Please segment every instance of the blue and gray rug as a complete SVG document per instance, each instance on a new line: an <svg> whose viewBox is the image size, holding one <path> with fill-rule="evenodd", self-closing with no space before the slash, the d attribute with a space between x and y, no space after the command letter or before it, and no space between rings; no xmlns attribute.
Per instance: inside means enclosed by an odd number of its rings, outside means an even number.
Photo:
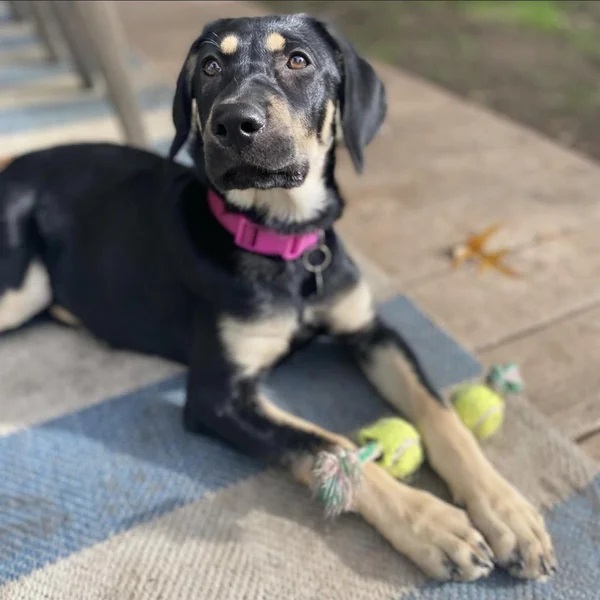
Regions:
<svg viewBox="0 0 600 600"><path fill-rule="evenodd" d="M432 585L354 515L326 523L319 506L289 478L237 453L218 441L184 433L179 420L184 391L184 373L176 373L157 383L137 387L142 381L166 374L172 367L156 360L112 352L78 332L41 321L0 340L0 394L2 398L4 435L0 439L0 598L14 600L54 599L171 598L360 598L595 599L600 588L600 560L597 491L594 495L593 469L564 438L549 429L524 401L510 401L506 427L487 448L493 459L536 502L547 506L547 517L562 565L559 574L547 584L517 582L500 572L475 584ZM324 340L298 354L274 372L267 385L280 405L337 431L348 431L388 411L337 346ZM442 390L479 374L479 364L405 298L399 297L382 307L387 319L408 337L426 362L430 376ZM135 390L106 399L98 395L103 385L129 387L128 375ZM429 487L433 476L425 471L414 484ZM49 411L56 416L45 420L36 417ZM71 385L82 397L72 396Z"/></svg>

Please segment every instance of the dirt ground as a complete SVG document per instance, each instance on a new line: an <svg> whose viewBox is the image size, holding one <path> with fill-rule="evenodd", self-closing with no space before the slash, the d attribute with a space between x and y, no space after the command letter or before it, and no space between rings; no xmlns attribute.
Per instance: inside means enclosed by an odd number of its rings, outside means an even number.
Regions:
<svg viewBox="0 0 600 600"><path fill-rule="evenodd" d="M600 160L600 1L493 0L385 1L271 1L263 3L273 12L307 12L335 22L364 53L402 68L533 128L566 145Z"/></svg>

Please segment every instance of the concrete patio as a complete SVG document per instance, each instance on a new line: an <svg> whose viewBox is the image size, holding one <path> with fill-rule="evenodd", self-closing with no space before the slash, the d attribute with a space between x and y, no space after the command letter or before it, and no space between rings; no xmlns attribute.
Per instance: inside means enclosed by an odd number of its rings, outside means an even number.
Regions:
<svg viewBox="0 0 600 600"><path fill-rule="evenodd" d="M384 65L376 65L388 89L389 113L386 125L368 151L365 176L354 175L344 152L338 174L349 204L339 229L363 257L381 295L405 292L486 362L518 361L526 377L529 399L564 433L600 462L600 315L600 165L498 115L484 111L410 75ZM218 17L262 14L259 5L239 2L129 2L118 3L132 44L144 54L167 81L174 81L189 45L207 21ZM512 249L507 261L523 275L513 280L491 270L481 275L469 265L453 271L446 251L470 234L495 223L503 225L493 244Z"/></svg>

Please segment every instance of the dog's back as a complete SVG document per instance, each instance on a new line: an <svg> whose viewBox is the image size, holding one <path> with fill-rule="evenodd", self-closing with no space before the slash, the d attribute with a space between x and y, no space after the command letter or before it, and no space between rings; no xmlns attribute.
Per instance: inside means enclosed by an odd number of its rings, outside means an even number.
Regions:
<svg viewBox="0 0 600 600"><path fill-rule="evenodd" d="M0 175L0 331L16 328L51 305L58 305L63 312L76 314L90 331L116 346L137 347L141 351L155 353L160 349L170 358L184 360L183 346L187 345L177 333L186 329L172 317L187 314L185 294L172 271L169 256L164 251L157 207L161 197L161 188L166 189L179 176L191 178L187 169L156 155L141 150L108 144L83 144L58 147L31 153L17 158ZM169 335L153 330L150 324L165 322L170 329ZM149 312L166 310L170 313L171 319L152 319ZM169 343L175 337L179 341Z"/></svg>

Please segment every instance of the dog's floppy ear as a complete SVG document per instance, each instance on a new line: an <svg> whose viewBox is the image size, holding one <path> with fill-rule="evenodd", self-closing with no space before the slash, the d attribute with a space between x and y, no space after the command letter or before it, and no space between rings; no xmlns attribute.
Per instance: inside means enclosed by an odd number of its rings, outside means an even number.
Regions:
<svg viewBox="0 0 600 600"><path fill-rule="evenodd" d="M384 119L386 112L386 99L384 86L369 63L360 56L349 41L333 27L329 23L319 22L339 53L342 63L343 87L343 93L340 99L343 138L357 172L362 172L363 166L363 151L366 146L373 138L379 129Z"/></svg>
<svg viewBox="0 0 600 600"><path fill-rule="evenodd" d="M185 143L189 135L191 127L193 92L193 79L196 66L197 51L200 40L196 40L190 49L178 77L173 103L172 112L172 116L175 129L175 135L169 151L169 156L172 160Z"/></svg>

